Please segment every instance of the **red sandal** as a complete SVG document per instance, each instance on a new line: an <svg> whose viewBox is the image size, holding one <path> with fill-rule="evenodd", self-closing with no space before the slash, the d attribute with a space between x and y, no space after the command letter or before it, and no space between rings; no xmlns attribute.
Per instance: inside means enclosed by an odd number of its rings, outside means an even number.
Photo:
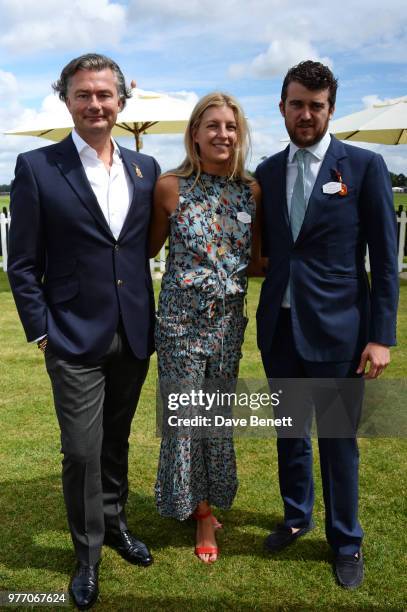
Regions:
<svg viewBox="0 0 407 612"><path fill-rule="evenodd" d="M215 554L219 557L219 550L217 546L199 546L195 545L195 555L200 559L199 555L206 554ZM209 517L212 517L212 524L216 530L215 524L215 520L217 524L221 525L213 515L210 508L208 511L201 513L195 510L192 516L196 521L203 520ZM215 561L209 561L206 563L212 563Z"/></svg>
<svg viewBox="0 0 407 612"><path fill-rule="evenodd" d="M210 512L211 514L211 520L213 525L215 529L221 529L223 528L223 524L219 522L217 518L214 516L212 512ZM190 516L194 519L197 520L199 520L199 518L197 518L197 511L193 511L195 512ZM206 518L206 517L207 516L203 517Z"/></svg>

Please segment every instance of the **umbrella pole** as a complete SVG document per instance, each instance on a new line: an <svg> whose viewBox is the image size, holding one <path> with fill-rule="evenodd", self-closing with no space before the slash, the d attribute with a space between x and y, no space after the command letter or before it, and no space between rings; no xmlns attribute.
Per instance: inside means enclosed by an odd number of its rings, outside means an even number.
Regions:
<svg viewBox="0 0 407 612"><path fill-rule="evenodd" d="M136 148L137 152L139 152L141 148L141 138L139 133L135 133L135 138Z"/></svg>
<svg viewBox="0 0 407 612"><path fill-rule="evenodd" d="M141 133L136 124L134 124L134 133L136 148L137 152L139 152L141 150L142 146L142 140Z"/></svg>

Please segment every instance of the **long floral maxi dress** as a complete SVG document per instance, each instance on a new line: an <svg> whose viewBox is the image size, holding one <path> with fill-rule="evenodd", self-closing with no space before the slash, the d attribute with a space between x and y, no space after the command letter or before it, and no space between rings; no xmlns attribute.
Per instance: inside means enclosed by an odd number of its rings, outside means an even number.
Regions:
<svg viewBox="0 0 407 612"><path fill-rule="evenodd" d="M246 269L249 261L255 206L249 185L242 181L203 173L193 188L195 176L179 180L179 202L176 210L170 217L170 234L169 253L160 293L155 336L160 381L186 381L197 388L202 387L207 379L237 379L242 344L247 321L243 313L247 282ZM157 508L161 515L183 520L189 517L199 502L206 500L211 504L227 509L231 506L238 487L233 437L171 436L163 434L155 489Z"/></svg>

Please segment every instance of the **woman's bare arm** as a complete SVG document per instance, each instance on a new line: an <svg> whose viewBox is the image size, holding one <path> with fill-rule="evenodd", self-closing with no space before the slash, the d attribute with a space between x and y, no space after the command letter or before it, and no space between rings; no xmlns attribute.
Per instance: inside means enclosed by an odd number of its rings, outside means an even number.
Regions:
<svg viewBox="0 0 407 612"><path fill-rule="evenodd" d="M253 226L252 240L251 259L247 271L248 276L257 277L264 277L268 264L268 258L262 257L261 254L261 238L262 216L261 190L258 182L254 182L251 186L253 196L256 203L256 217Z"/></svg>
<svg viewBox="0 0 407 612"><path fill-rule="evenodd" d="M155 187L153 199L153 209L150 227L149 244L149 257L155 257L158 253L165 242L169 232L169 216L176 210L178 203L178 178L173 175L164 175L159 178Z"/></svg>

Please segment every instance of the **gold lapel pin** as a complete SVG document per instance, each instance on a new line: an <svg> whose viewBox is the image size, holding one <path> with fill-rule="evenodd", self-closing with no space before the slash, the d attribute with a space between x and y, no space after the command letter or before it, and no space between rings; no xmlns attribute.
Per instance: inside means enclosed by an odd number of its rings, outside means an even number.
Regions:
<svg viewBox="0 0 407 612"><path fill-rule="evenodd" d="M137 177L142 178L143 178L143 175L139 167L136 163L132 162L132 164L135 170Z"/></svg>

